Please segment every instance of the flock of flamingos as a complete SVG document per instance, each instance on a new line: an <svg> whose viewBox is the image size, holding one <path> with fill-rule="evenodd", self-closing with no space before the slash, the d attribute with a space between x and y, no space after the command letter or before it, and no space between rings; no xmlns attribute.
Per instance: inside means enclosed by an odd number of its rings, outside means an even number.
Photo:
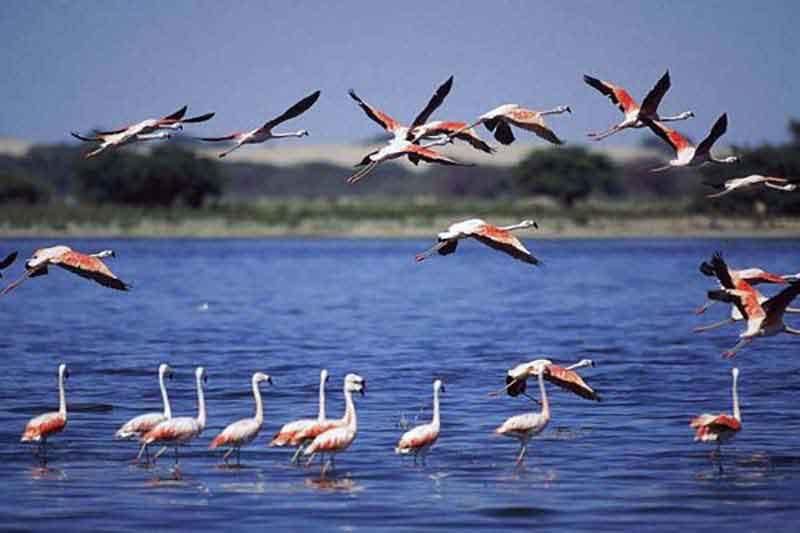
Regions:
<svg viewBox="0 0 800 533"><path fill-rule="evenodd" d="M421 161L449 165L462 164L432 149L460 140L489 155L495 151L473 128L482 123L502 145L513 143L513 127L529 131L551 143L563 143L544 122L544 116L572 112L567 105L539 113L513 104L501 105L470 122L428 121L450 92L453 76L443 83L408 127L361 99L352 89L349 94L362 110L392 136L387 145L366 155L347 182L356 183L384 161L406 157L415 165ZM800 332L784 324L784 314L800 312L788 306L800 292L800 274L776 275L758 268L730 269L719 252L700 264L700 273L715 279L718 287L707 292L708 301L696 311L700 314L716 301L731 304L729 319L695 329L698 333L742 321L747 323L738 343L722 355L727 358L758 337ZM597 141L629 128L649 128L675 150L675 158L656 171L677 167L738 163L739 157L715 158L710 148L727 130L727 114L720 115L705 139L696 145L663 123L692 118L691 110L674 116L659 116L658 106L671 85L667 71L639 105L623 87L585 75L583 81L606 96L623 112L624 120L599 133L588 134ZM513 416L496 428L495 433L520 440L516 464L523 463L530 438L544 431L551 417L545 380L590 401L600 401L600 397L576 371L595 364L587 359L566 368L544 358L517 365L506 373L506 386L490 395L506 392L510 396L524 395L541 405L541 410ZM324 368L320 374L318 416L286 423L272 438L270 445L296 447L291 463L298 463L302 453L308 466L319 455L322 475L335 466L333 458L354 443L358 430L354 393L365 394L366 380L353 372L344 378L345 412L341 419L326 417L325 389L329 376ZM149 466L171 446L175 452L175 472L178 476L179 448L200 437L207 423L203 385L207 376L202 366L195 370L198 410L197 417L173 417L164 379L173 375L167 363L157 369L164 412L145 413L128 421L114 434L121 439L137 439L141 446L136 460ZM113 289L127 291L130 287L110 270L102 259L116 256L111 249L88 255L61 245L36 250L26 262L23 275L0 291L2 297L29 278L47 275L49 265L57 266ZM533 266L540 262L511 231L539 226L529 220L502 228L475 218L451 225L431 248L415 256L419 262L434 254L447 255L455 252L459 241L469 237ZM183 124L208 121L214 112L185 119L186 107L161 119L150 119L112 131L95 131L90 137L73 133L78 140L101 143L86 158L126 144L171 137L170 131L183 129ZM256 439L264 422L260 383L272 381L270 376L258 371L251 376L256 416L233 422L211 441L209 449L228 448L222 457L226 465L233 454L239 466L241 448ZM318 99L321 91L316 91L257 129L216 137L198 137L202 141L234 143L218 156L222 157L246 144L260 143L274 138L306 136L308 131L274 133L274 127L307 111ZM742 427L737 388L738 369L732 368L733 414L702 414L690 420L697 441L717 443L712 456L719 457L719 445L733 438ZM47 439L67 427L65 380L69 375L66 364L58 367L59 410L35 417L26 424L21 441L39 443L38 456L45 466ZM433 381L433 419L402 434L394 450L399 454L411 454L423 461L440 434L439 394L446 390L441 380ZM711 197L761 185L785 191L796 190L796 180L773 176L753 175L711 185L723 191ZM758 284L778 284L786 287L770 298L753 287ZM526 395L527 378L538 380L539 400ZM0 274L16 260L16 251L0 262ZM150 445L161 447L151 456Z"/></svg>

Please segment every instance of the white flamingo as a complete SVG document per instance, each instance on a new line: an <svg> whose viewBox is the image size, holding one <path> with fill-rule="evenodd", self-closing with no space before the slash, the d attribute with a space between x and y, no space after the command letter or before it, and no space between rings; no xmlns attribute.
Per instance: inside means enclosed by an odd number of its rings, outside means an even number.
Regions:
<svg viewBox="0 0 800 533"><path fill-rule="evenodd" d="M438 439L440 431L440 392L446 392L442 380L436 379L433 384L433 417L430 423L418 426L404 433L401 437L395 449L396 454L413 454L414 458L414 464L417 464L417 457L421 455L423 464L424 464L428 452Z"/></svg>
<svg viewBox="0 0 800 533"><path fill-rule="evenodd" d="M502 227L495 226L480 219L471 219L453 224L446 231L438 234L438 243L427 250L415 256L417 262L422 261L434 254L447 255L455 253L459 240L471 237L492 248L503 252L517 259L530 264L537 265L541 262L529 252L522 243L510 232L520 229L526 229L531 227L538 228L537 223L531 220L525 220L518 224Z"/></svg>
<svg viewBox="0 0 800 533"><path fill-rule="evenodd" d="M327 369L322 369L320 373L319 400L318 415L316 419L301 419L290 422L284 425L275 435L270 443L270 446L282 447L287 445L296 446L297 448L291 460L292 465L296 462L305 445L319 434L331 428L329 421L326 416L326 404L325 387L329 378Z"/></svg>
<svg viewBox="0 0 800 533"><path fill-rule="evenodd" d="M531 437L537 435L543 431L547 425L550 419L550 409L547 395L544 383L544 377L545 365L539 364L527 367L526 376L537 375L540 391L540 402L542 406L542 410L538 413L534 412L513 416L509 418L500 426L495 430L495 434L507 436L520 440L520 451L516 460L516 464L520 465L524 459L527 449L528 443Z"/></svg>
<svg viewBox="0 0 800 533"><path fill-rule="evenodd" d="M706 198L717 198L728 194L737 190L744 190L756 187L762 185L769 188L786 192L791 192L797 190L798 186L796 182L785 178L755 174L745 177L729 179L719 184L708 182L703 183L718 190L721 192L707 195Z"/></svg>
<svg viewBox="0 0 800 533"><path fill-rule="evenodd" d="M126 439L139 438L160 423L171 418L172 416L171 408L165 384L165 377L172 379L173 375L173 371L166 362L159 365L158 374L159 386L163 404L163 412L153 412L139 415L131 419L121 426L119 430L115 433L115 437L121 439ZM145 462L149 463L149 454Z"/></svg>

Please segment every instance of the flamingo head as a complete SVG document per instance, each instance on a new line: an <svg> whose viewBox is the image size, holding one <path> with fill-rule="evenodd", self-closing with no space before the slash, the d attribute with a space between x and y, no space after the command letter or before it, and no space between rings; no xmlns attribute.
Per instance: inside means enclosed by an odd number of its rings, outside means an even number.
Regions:
<svg viewBox="0 0 800 533"><path fill-rule="evenodd" d="M525 228L533 227L538 229L538 225L535 221L528 219L521 221L521 225Z"/></svg>
<svg viewBox="0 0 800 533"><path fill-rule="evenodd" d="M66 380L69 376L69 372L67 367L66 364L62 363L59 366L58 370L59 376L61 379Z"/></svg>
<svg viewBox="0 0 800 533"><path fill-rule="evenodd" d="M265 373L261 372L257 372L253 375L252 380L253 384L257 385L259 383L264 381L273 386L273 382L271 376Z"/></svg>
<svg viewBox="0 0 800 533"><path fill-rule="evenodd" d="M722 162L728 164L736 164L741 163L742 160L740 156L730 156L722 159Z"/></svg>
<svg viewBox="0 0 800 533"><path fill-rule="evenodd" d="M167 364L166 363L162 363L159 367L159 375L161 376L165 376L172 380L173 377L173 371L171 367Z"/></svg>
<svg viewBox="0 0 800 533"><path fill-rule="evenodd" d="M349 392L359 392L363 397L365 394L366 380L358 374L351 373L346 376L345 381L345 389Z"/></svg>
<svg viewBox="0 0 800 533"><path fill-rule="evenodd" d="M445 392L445 388L443 383L441 379L436 379L433 383L434 392L435 391Z"/></svg>
<svg viewBox="0 0 800 533"><path fill-rule="evenodd" d="M197 367L195 372L196 378L198 381L202 381L203 383L207 383L207 375L206 375L204 367Z"/></svg>
<svg viewBox="0 0 800 533"><path fill-rule="evenodd" d="M322 369L320 373L320 382L324 384L326 384L329 380L329 375L327 369Z"/></svg>
<svg viewBox="0 0 800 533"><path fill-rule="evenodd" d="M308 130L302 129L297 132L297 136L300 137L309 136L309 134Z"/></svg>
<svg viewBox="0 0 800 533"><path fill-rule="evenodd" d="M597 365L596 364L593 360L589 359L581 359L579 362L572 366L572 368L590 367L594 367Z"/></svg>
<svg viewBox="0 0 800 533"><path fill-rule="evenodd" d="M572 112L571 107L567 105L562 105L564 106L558 106L556 109L557 112L561 113L566 112L571 114Z"/></svg>
<svg viewBox="0 0 800 533"><path fill-rule="evenodd" d="M31 257L26 261L25 266L27 270L32 270L37 269L45 265L50 261L72 250L66 246L54 246L52 247L39 249L35 251Z"/></svg>

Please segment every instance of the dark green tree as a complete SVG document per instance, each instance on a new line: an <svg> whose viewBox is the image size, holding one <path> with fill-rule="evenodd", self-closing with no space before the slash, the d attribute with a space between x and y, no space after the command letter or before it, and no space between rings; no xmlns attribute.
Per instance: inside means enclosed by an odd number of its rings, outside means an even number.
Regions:
<svg viewBox="0 0 800 533"><path fill-rule="evenodd" d="M34 204L48 202L52 193L52 188L37 178L23 173L4 173L0 175L0 203Z"/></svg>

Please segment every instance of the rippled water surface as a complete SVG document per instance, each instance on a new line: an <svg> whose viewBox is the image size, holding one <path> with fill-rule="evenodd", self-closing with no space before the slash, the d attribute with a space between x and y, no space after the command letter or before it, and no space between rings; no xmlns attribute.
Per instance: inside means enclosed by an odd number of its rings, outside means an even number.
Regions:
<svg viewBox="0 0 800 533"><path fill-rule="evenodd" d="M431 530L486 528L583 530L740 528L792 530L800 517L799 339L787 336L759 339L733 359L741 370L743 431L723 452L721 473L709 459L709 447L693 443L688 421L693 414L731 410L730 365L719 353L736 342L739 325L697 335L690 328L724 318L722 305L697 318L692 313L711 283L697 272L698 261L722 247L733 266L763 265L774 271L798 272L798 241L702 240L547 241L529 243L546 265L535 269L474 243L463 243L456 255L415 264L412 255L429 244L421 241L271 240L79 240L68 243L85 252L114 247L119 257L108 264L135 288L128 294L107 290L59 269L27 282L1 300L3 372L0 376L0 517L4 529L65 528L77 530L216 529L262 530L266 528L375 531L389 527ZM526 468L515 470L516 441L492 436L492 430L509 416L532 408L524 398L487 398L486 393L503 385L504 369L540 355L568 364L589 356L599 365L582 373L604 398L598 405L550 387L553 419L544 434L532 441ZM290 451L265 446L281 423L316 414L318 369L331 371L329 416L339 416L343 402L341 383L346 372L358 372L367 379L367 395L357 399L359 433L354 445L337 459L337 471L321 482L318 469L288 467ZM169 387L177 415L196 414L193 367L207 367L208 428L182 455L182 480L172 480L170 456L149 470L131 464L137 445L111 440L116 427L134 415L161 409L155 368L166 361L177 371ZM213 436L230 422L253 414L250 375L259 369L273 375L274 387L264 386L265 426L257 440L243 451L240 470L217 468L221 454L205 449ZM65 432L51 439L49 470L39 470L29 447L17 441L28 418L57 407L56 365L66 361L72 374L66 388L70 419ZM432 378L444 379L442 435L423 469L392 454L402 420L429 420ZM0 252L18 248L23 256L47 241L4 241ZM20 262L5 274L18 275Z"/></svg>

